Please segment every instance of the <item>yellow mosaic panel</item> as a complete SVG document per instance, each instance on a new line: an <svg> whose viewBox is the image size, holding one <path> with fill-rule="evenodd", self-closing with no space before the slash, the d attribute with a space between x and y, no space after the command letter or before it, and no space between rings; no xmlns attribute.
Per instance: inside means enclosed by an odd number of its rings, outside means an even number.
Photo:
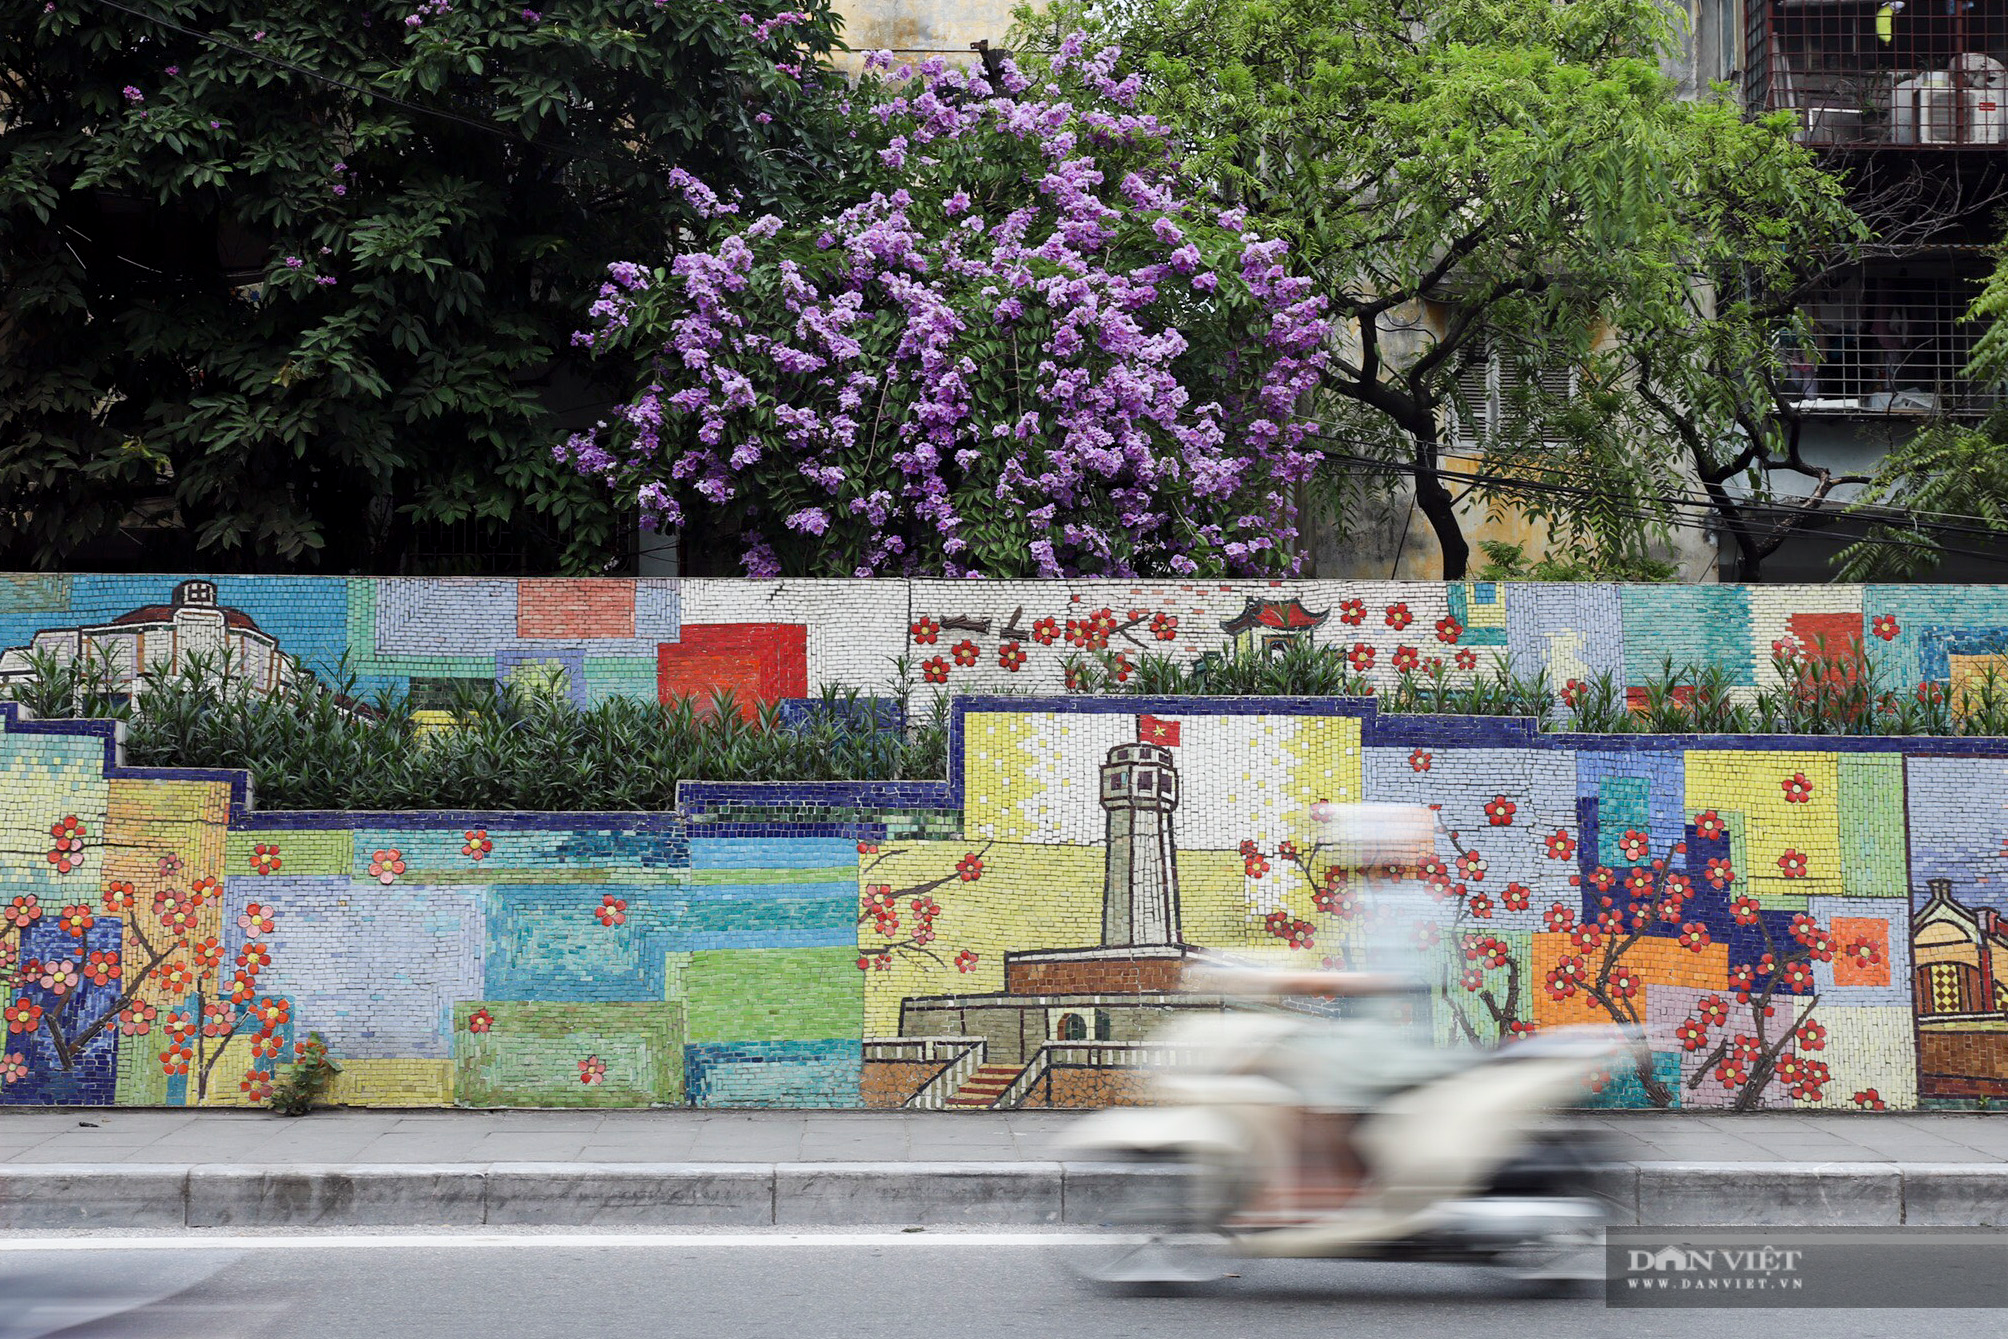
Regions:
<svg viewBox="0 0 2008 1339"><path fill-rule="evenodd" d="M331 1086L327 1100L338 1105L390 1107L419 1107L452 1106L454 1099L454 1068L452 1060L402 1059L340 1060L341 1072Z"/></svg>
<svg viewBox="0 0 2008 1339"><path fill-rule="evenodd" d="M1799 751L1691 750L1686 753L1686 806L1689 816L1708 810L1743 815L1742 859L1747 867L1736 871L1759 895L1798 897L1843 893L1842 845L1840 834L1838 755L1830 752Z"/></svg>
<svg viewBox="0 0 2008 1339"><path fill-rule="evenodd" d="M1004 952L1069 947L1100 942L1105 855L1102 848L1051 844L966 841L897 843L860 863L861 905L864 889L884 885L902 892L896 904L901 923L889 936L878 933L871 919L860 924L860 954L888 965L866 967L864 1037L898 1035L901 1002L905 997L1002 991ZM911 938L919 917L910 904L917 898L932 898L941 910L932 920L932 941L912 948L893 947ZM973 854L983 863L976 879L964 880L956 867ZM966 952L975 956L958 966L958 956Z"/></svg>

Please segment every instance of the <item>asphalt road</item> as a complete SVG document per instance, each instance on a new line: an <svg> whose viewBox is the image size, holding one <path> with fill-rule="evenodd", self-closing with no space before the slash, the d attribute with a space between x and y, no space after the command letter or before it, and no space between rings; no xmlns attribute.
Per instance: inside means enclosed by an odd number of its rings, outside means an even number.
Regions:
<svg viewBox="0 0 2008 1339"><path fill-rule="evenodd" d="M0 1339L271 1339L595 1339L757 1339L1035 1336L1182 1337L1477 1339L1487 1336L1745 1336L1755 1327L1841 1339L1924 1332L1950 1339L2003 1333L2001 1312L1970 1310L1743 1313L1736 1310L1611 1311L1597 1298L1539 1302L1511 1296L1480 1272L1442 1267L1246 1261L1235 1277L1178 1298L1109 1298L1090 1293L1072 1280L1065 1238L1017 1234L832 1234L807 1240L747 1233L661 1238L567 1234L496 1238L358 1233L234 1241L183 1237L50 1239L0 1235Z"/></svg>

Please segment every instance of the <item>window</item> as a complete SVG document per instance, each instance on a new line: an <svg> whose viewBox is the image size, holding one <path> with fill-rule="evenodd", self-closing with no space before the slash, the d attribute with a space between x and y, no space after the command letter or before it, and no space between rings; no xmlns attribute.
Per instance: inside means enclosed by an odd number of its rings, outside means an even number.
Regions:
<svg viewBox="0 0 2008 1339"><path fill-rule="evenodd" d="M1987 259L1978 252L1949 251L1941 254L1861 267L1829 282L1803 309L1810 327L1809 340L1786 349L1790 371L1786 391L1801 413L1822 414L1964 412L1987 408L1998 398L1999 388L1977 386L1962 377L1979 331L1964 317L1987 271Z"/></svg>
<svg viewBox="0 0 2008 1339"><path fill-rule="evenodd" d="M1496 350L1486 347L1473 351L1458 374L1453 394L1451 439L1460 447L1475 449L1511 442L1527 412L1529 399L1560 401L1573 398L1579 389L1579 375L1574 367L1543 366L1530 379L1519 361L1503 358Z"/></svg>

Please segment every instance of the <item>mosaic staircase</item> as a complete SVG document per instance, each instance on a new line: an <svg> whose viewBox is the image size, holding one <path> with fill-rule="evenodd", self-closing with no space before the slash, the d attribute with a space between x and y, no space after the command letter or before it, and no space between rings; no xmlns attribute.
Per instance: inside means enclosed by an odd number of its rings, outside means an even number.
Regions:
<svg viewBox="0 0 2008 1339"><path fill-rule="evenodd" d="M967 1081L945 1102L948 1109L986 1109L992 1107L1024 1069L1023 1065L984 1065L977 1068Z"/></svg>

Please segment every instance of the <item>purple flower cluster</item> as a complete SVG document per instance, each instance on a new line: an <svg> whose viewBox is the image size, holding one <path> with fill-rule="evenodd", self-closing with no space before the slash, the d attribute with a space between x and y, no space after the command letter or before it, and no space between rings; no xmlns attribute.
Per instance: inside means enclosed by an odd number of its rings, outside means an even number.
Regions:
<svg viewBox="0 0 2008 1339"><path fill-rule="evenodd" d="M783 11L763 21L756 22L752 15L743 12L737 17L740 25L753 27L753 37L756 42L764 43L778 30L810 22L812 16L806 12L796 11Z"/></svg>
<svg viewBox="0 0 2008 1339"><path fill-rule="evenodd" d="M404 26L410 30L416 30L424 26L428 18L435 19L443 18L452 12L452 6L448 0L426 0L416 11L404 20Z"/></svg>
<svg viewBox="0 0 2008 1339"><path fill-rule="evenodd" d="M614 265L578 343L655 350L654 376L608 425L569 440L557 457L635 497L649 523L679 525L690 507L709 508L739 524L743 565L751 576L803 570L883 574L1253 574L1294 570L1295 492L1318 461L1295 407L1320 384L1330 326L1308 280L1288 273L1286 243L1257 236L1236 213L1209 214L1195 203L1155 118L1135 114L1136 77L1116 77L1119 54L1069 39L1051 63L1053 81L1040 94L1006 61L1000 87L936 59L898 70L857 118L884 180L838 216L793 227L770 215L732 228L733 207L683 173L675 182L694 212L722 231L709 247L680 254L666 272ZM892 57L875 52L866 70L891 70Z"/></svg>

